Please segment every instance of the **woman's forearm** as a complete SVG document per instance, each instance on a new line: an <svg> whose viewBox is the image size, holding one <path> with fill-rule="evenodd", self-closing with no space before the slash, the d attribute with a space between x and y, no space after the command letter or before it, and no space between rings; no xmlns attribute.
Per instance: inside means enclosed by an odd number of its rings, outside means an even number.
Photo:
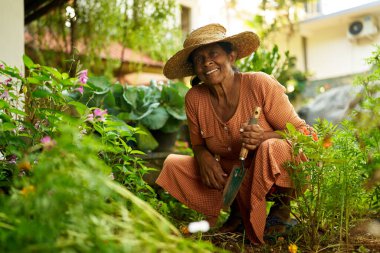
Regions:
<svg viewBox="0 0 380 253"><path fill-rule="evenodd" d="M264 132L263 137L263 141L274 138L275 139L282 139L282 136L278 133L274 131L270 131L272 132Z"/></svg>

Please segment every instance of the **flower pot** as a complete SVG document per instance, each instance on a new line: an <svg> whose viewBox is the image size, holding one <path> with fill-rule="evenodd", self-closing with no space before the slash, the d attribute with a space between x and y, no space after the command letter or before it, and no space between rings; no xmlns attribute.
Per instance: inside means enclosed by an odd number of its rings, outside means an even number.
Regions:
<svg viewBox="0 0 380 253"><path fill-rule="evenodd" d="M178 132L166 133L163 132L159 130L150 130L151 133L156 140L159 144L157 148L154 150L152 151L157 152L169 152L173 151L174 146L177 139Z"/></svg>

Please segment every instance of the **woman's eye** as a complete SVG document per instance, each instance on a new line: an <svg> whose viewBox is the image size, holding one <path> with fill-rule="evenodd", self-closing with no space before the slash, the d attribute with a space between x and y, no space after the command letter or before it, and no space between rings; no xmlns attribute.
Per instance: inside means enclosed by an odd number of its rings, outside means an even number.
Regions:
<svg viewBox="0 0 380 253"><path fill-rule="evenodd" d="M194 57L193 60L194 63L197 64L202 62L202 57L198 56L199 57Z"/></svg>
<svg viewBox="0 0 380 253"><path fill-rule="evenodd" d="M211 57L215 57L219 54L215 51L212 51L210 54Z"/></svg>

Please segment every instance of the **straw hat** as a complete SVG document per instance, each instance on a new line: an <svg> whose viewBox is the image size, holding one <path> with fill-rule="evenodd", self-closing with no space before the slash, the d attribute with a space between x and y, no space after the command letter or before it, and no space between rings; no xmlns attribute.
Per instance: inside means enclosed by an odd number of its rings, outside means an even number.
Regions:
<svg viewBox="0 0 380 253"><path fill-rule="evenodd" d="M168 60L164 67L163 73L167 78L172 79L195 75L191 63L188 59L192 51L202 46L217 42L230 42L237 54L237 60L245 57L256 51L260 43L259 37L254 32L244 32L228 37L226 35L226 29L222 26L218 24L209 24L192 31L185 40L183 46L184 48L178 52Z"/></svg>

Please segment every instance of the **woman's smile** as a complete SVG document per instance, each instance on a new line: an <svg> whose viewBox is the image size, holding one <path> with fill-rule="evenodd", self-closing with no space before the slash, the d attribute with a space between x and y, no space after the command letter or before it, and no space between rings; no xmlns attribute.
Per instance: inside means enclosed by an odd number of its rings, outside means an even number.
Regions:
<svg viewBox="0 0 380 253"><path fill-rule="evenodd" d="M206 71L206 75L209 75L219 70L220 69L216 68L211 70L207 72Z"/></svg>

